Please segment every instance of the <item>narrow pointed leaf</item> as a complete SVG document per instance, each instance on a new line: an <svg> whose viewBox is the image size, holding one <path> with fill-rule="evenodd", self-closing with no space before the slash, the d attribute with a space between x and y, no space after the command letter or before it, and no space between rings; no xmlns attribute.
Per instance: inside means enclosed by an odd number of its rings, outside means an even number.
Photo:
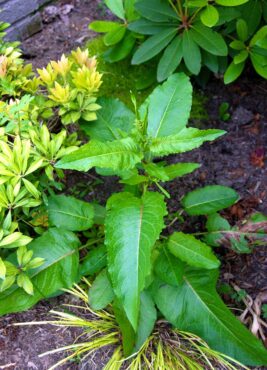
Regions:
<svg viewBox="0 0 267 370"><path fill-rule="evenodd" d="M192 34L192 30L188 31L189 30L185 30L182 37L183 43L183 58L186 66L191 73L195 75L198 75L200 71L201 67L201 55L200 50L198 45L194 40Z"/></svg>
<svg viewBox="0 0 267 370"><path fill-rule="evenodd" d="M90 306L91 306L93 310L99 310L104 309L107 305L111 303L114 297L114 294L106 269L99 274L93 282L90 288L89 289L88 298L88 302Z"/></svg>
<svg viewBox="0 0 267 370"><path fill-rule="evenodd" d="M173 27L170 27L165 29L161 32L154 35L148 38L137 50L134 55L132 59L132 64L137 65L141 64L151 59L158 54L169 44L176 34L177 33L177 29Z"/></svg>
<svg viewBox="0 0 267 370"><path fill-rule="evenodd" d="M138 12L139 13L145 18L153 21L158 22L168 21L172 19L177 20L178 18L176 13L167 2L160 0L142 0L136 2L135 7Z"/></svg>
<svg viewBox="0 0 267 370"><path fill-rule="evenodd" d="M171 136L161 137L157 138L153 140L150 146L150 150L153 156L162 156L170 154L178 153L182 153L197 148L206 141L212 141L221 136L225 134L225 132L221 130L212 130L214 129L206 130L200 130L193 128L184 128L179 134Z"/></svg>
<svg viewBox="0 0 267 370"><path fill-rule="evenodd" d="M133 168L136 163L140 162L142 158L142 154L133 139L129 138L105 143L99 141L93 140L83 146L74 152L64 157L56 164L56 168L73 169L81 171L87 171L93 167L108 168L116 170Z"/></svg>
<svg viewBox="0 0 267 370"><path fill-rule="evenodd" d="M176 69L179 65L181 61L183 56L182 39L180 36L177 36L168 46L164 52L164 53L160 60L158 67L157 74L157 78L159 82L163 81L169 77Z"/></svg>
<svg viewBox="0 0 267 370"><path fill-rule="evenodd" d="M190 33L194 41L202 48L210 53L214 55L221 56L226 56L228 53L227 45L224 40L222 36L208 27L205 26L200 24L195 24L190 31Z"/></svg>

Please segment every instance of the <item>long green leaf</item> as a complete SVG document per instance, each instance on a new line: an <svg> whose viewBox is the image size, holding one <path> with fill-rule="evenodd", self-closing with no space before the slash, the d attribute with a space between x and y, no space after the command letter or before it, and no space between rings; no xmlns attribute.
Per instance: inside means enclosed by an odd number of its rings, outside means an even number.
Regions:
<svg viewBox="0 0 267 370"><path fill-rule="evenodd" d="M194 40L192 35L191 30L189 30L184 31L182 36L183 46L183 58L186 66L191 73L195 75L198 75L200 71L201 67L201 53L198 45Z"/></svg>
<svg viewBox="0 0 267 370"><path fill-rule="evenodd" d="M216 256L213 253L210 247L204 243L190 235L179 232L175 232L169 239L168 243L168 247L170 251L174 256L178 257L189 265L197 268L214 269L219 267L220 263Z"/></svg>
<svg viewBox="0 0 267 370"><path fill-rule="evenodd" d="M178 287L174 287L166 284L159 281L155 283L152 290L155 301L159 309L168 321L181 330L189 331L198 335L204 339L214 349L224 353L230 356L244 364L254 366L267 365L267 352L261 342L247 330L225 305L216 292L217 272L213 271L192 270L188 269L183 278L183 283Z"/></svg>
<svg viewBox="0 0 267 370"><path fill-rule="evenodd" d="M91 139L99 140L104 142L117 140L121 138L121 131L128 133L131 131L134 126L135 115L127 106L118 99L105 97L101 97L98 101L98 104L103 108L98 112L96 121L90 122L84 121L80 123L80 126Z"/></svg>
<svg viewBox="0 0 267 370"><path fill-rule="evenodd" d="M44 263L36 269L33 269L30 276L34 289L34 295L29 295L23 290L17 286L13 286L6 291L0 294L0 315L26 310L42 299L47 298L57 293L60 293L61 289L70 287L73 283L77 281L78 275L78 263L79 259L78 248L80 243L76 236L72 232L62 229L53 228L44 233L42 236L36 239L28 245L28 249L33 251L35 257L39 257L44 259ZM17 254L13 254L9 259L15 263Z"/></svg>
<svg viewBox="0 0 267 370"><path fill-rule="evenodd" d="M151 59L162 51L171 41L175 36L177 32L177 29L173 27L170 27L165 29L161 32L154 35L148 38L137 50L133 56L132 60L132 64L134 65L138 65L143 63Z"/></svg>
<svg viewBox="0 0 267 370"><path fill-rule="evenodd" d="M225 132L221 130L216 130L212 129L206 130L199 130L195 128L184 128L179 134L171 136L155 138L152 142L150 146L150 150L153 156L162 156L170 154L178 153L182 153L197 148L206 141L212 141L221 136L225 134Z"/></svg>
<svg viewBox="0 0 267 370"><path fill-rule="evenodd" d="M125 14L123 0L105 0L105 3L107 6L118 18L123 19L125 18Z"/></svg>
<svg viewBox="0 0 267 370"><path fill-rule="evenodd" d="M163 197L159 193L146 192L142 198L138 198L129 193L122 193L113 195L108 201L107 205L106 230L106 242L108 257L108 267L113 287L116 295L123 307L131 324L135 330L137 329L140 303L140 293L144 289L146 277L151 273L151 250L160 233L164 226L163 217L166 213L166 207Z"/></svg>
<svg viewBox="0 0 267 370"><path fill-rule="evenodd" d="M147 131L148 135L154 138L158 138L178 134L186 125L189 118L192 102L192 86L188 77L182 73L171 75L166 82L156 88L148 98L148 124Z"/></svg>
<svg viewBox="0 0 267 370"><path fill-rule="evenodd" d="M216 185L212 185L201 188L195 190L186 194L182 200L182 204L184 208L189 215L206 215L214 213L218 211L226 208L234 204L238 200L238 195L234 189L224 186Z"/></svg>
<svg viewBox="0 0 267 370"><path fill-rule="evenodd" d="M163 22L172 20L176 20L177 22L178 17L176 12L171 8L167 1L157 0L142 0L136 2L135 7L136 9L143 17L156 22Z"/></svg>
<svg viewBox="0 0 267 370"><path fill-rule="evenodd" d="M107 273L107 270L105 269L96 277L91 286L89 289L88 298L89 305L91 306L93 310L99 310L104 309L107 305L111 303L114 297L114 293Z"/></svg>
<svg viewBox="0 0 267 370"><path fill-rule="evenodd" d="M163 81L169 77L176 69L179 65L181 61L183 56L182 39L180 36L177 36L170 44L166 49L164 52L163 56L162 56L158 65L157 74L157 78L159 82Z"/></svg>
<svg viewBox="0 0 267 370"><path fill-rule="evenodd" d="M64 157L56 164L56 168L73 169L81 171L87 171L93 167L108 168L116 170L129 169L134 167L136 163L140 162L142 158L142 154L133 139L129 138L104 143L99 141L93 140L83 146L74 152Z"/></svg>
<svg viewBox="0 0 267 370"><path fill-rule="evenodd" d="M228 52L227 44L226 43L223 38L220 34L205 26L200 24L195 24L190 31L190 33L194 41L203 49L214 55L221 56L227 56Z"/></svg>
<svg viewBox="0 0 267 370"><path fill-rule="evenodd" d="M74 231L81 231L89 229L93 225L94 217L94 208L91 204L77 199L73 197L61 195L50 196L48 202L48 208L49 222L50 226L62 227L67 230Z"/></svg>

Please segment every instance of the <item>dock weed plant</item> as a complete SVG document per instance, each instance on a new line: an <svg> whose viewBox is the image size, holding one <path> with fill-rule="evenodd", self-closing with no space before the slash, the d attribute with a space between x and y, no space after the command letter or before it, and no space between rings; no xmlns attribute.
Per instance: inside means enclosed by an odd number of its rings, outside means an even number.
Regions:
<svg viewBox="0 0 267 370"><path fill-rule="evenodd" d="M143 0L105 0L106 5L119 20L118 22L110 21L94 21L89 26L93 31L105 33L104 42L109 48L104 54L105 61L113 63L132 55L132 64L138 65L154 59L157 65L157 81L162 82L177 70L184 70L191 75L197 75L210 71L217 74L224 74L224 82L228 84L237 79L244 69L247 60L250 60L257 73L264 78L267 78L267 25L267 0L217 0L213 1L203 0Z"/></svg>
<svg viewBox="0 0 267 370"><path fill-rule="evenodd" d="M90 139L89 142L57 162L56 168L77 170L83 172L95 168L98 173L106 176L117 175L124 190L114 194L107 200L104 224L104 240L90 252L83 262L82 267L83 275L89 276L93 279L88 295L88 301L92 310L102 310L111 305L122 334L123 351L125 357L131 356L140 350L151 334L158 318L162 317L174 327L182 331L194 333L202 338L215 350L223 353L246 365L261 365L267 361L267 353L260 341L249 332L230 311L223 302L216 291L220 261L210 246L219 246L225 237L235 247L242 242L238 237L234 243L235 230L217 213L237 202L238 196L233 189L218 185L213 185L198 189L185 195L180 203L187 215L207 217L207 231L198 237L181 232L175 232L169 236L163 231L165 226L164 221L167 211L166 201L170 196L164 187L164 183L194 171L199 167L199 163L179 163L168 165L164 158L169 155L183 153L199 147L202 143L215 140L226 133L216 129L201 130L187 126L192 102L192 87L187 76L181 73L171 75L166 82L156 88L140 107L133 96L134 113L118 99L100 98L101 110L95 122L80 124ZM260 216L254 219L250 231L263 237L266 223ZM247 243L240 252L246 253Z"/></svg>

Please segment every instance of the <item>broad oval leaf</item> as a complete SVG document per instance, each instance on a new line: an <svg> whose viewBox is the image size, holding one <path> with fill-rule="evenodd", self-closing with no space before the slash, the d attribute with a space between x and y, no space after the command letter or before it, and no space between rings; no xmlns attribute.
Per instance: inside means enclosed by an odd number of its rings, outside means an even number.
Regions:
<svg viewBox="0 0 267 370"><path fill-rule="evenodd" d="M245 62L239 63L240 64L235 64L233 61L228 67L224 75L224 83L227 84L231 83L237 79L241 74L243 71L245 66Z"/></svg>
<svg viewBox="0 0 267 370"><path fill-rule="evenodd" d="M214 254L209 246L197 239L191 235L185 234L181 232L176 232L169 238L168 245L168 249L172 254L188 264L188 265L199 268L212 269L219 268L220 262Z"/></svg>
<svg viewBox="0 0 267 370"><path fill-rule="evenodd" d="M86 202L82 201L70 196L59 195L55 195L48 198L48 214L50 227L51 226L61 227L67 230L74 231L83 231L89 229L93 225L94 217L94 207L90 204Z"/></svg>
<svg viewBox="0 0 267 370"><path fill-rule="evenodd" d="M114 293L106 270L105 268L95 279L89 289L88 296L88 302L90 306L91 306L93 310L99 310L104 309L107 305L111 303L114 297Z"/></svg>
<svg viewBox="0 0 267 370"><path fill-rule="evenodd" d="M169 27L158 33L148 38L137 50L133 56L131 63L134 65L138 65L143 63L151 59L162 51L171 41L175 36L177 33L177 28L171 27Z"/></svg>
<svg viewBox="0 0 267 370"><path fill-rule="evenodd" d="M29 276L33 284L34 290L34 295L29 295L22 289L14 285L11 288L0 294L0 315L7 314L13 312L19 312L28 309L42 299L47 298L59 293L64 288L70 288L73 283L77 281L78 277L78 269L79 257L78 248L80 244L79 240L72 232L62 229L53 228L44 233L41 237L37 238L28 245L28 250L32 250L35 256L44 259L44 263L40 267L33 269ZM15 253L9 257L12 262L16 263L16 255Z"/></svg>
<svg viewBox="0 0 267 370"><path fill-rule="evenodd" d="M124 139L105 143L95 140L93 140L83 146L74 152L64 157L54 167L66 169L73 169L81 171L87 171L93 167L108 168L116 170L129 169L134 167L136 163L140 162L142 158L142 153L134 140L129 137Z"/></svg>
<svg viewBox="0 0 267 370"><path fill-rule="evenodd" d="M192 86L188 77L182 73L171 75L166 82L156 88L148 98L148 119L147 134L152 137L155 138L178 134L186 125L189 118L192 102Z"/></svg>
<svg viewBox="0 0 267 370"><path fill-rule="evenodd" d="M121 303L131 324L135 330L137 329L140 303L140 293L144 289L147 276L151 273L151 251L164 226L163 218L166 213L166 207L163 196L157 193L146 192L142 198L138 198L129 193L122 193L113 195L108 201L107 205L106 230L106 241L108 260L108 267L113 287L115 294Z"/></svg>
<svg viewBox="0 0 267 370"><path fill-rule="evenodd" d="M213 27L217 23L219 19L219 15L218 11L215 7L211 5L207 5L205 9L201 12L201 20L204 25L209 27Z"/></svg>
<svg viewBox="0 0 267 370"><path fill-rule="evenodd" d="M134 126L135 115L125 104L118 99L105 97L101 97L98 101L102 108L97 115L97 120L92 122L88 122L84 121L80 123L79 122L80 126L91 139L99 140L104 142L117 140L121 138L121 131L129 134Z"/></svg>
<svg viewBox="0 0 267 370"><path fill-rule="evenodd" d="M201 188L195 190L186 194L182 200L182 204L184 208L189 215L206 215L214 213L218 211L229 207L237 201L239 197L235 190L231 188L224 186L216 185L212 185Z"/></svg>
<svg viewBox="0 0 267 370"><path fill-rule="evenodd" d="M189 270L184 274L183 283L178 287L174 287L159 281L155 283L152 290L154 299L158 307L161 312L169 322L179 329L194 333L203 338L214 349L230 356L244 364L254 366L266 365L267 361L267 354L266 350L260 341L246 329L227 307L216 292L217 272L212 270L208 271L187 269Z"/></svg>
<svg viewBox="0 0 267 370"><path fill-rule="evenodd" d="M153 156L162 156L177 153L181 153L186 152L199 147L203 143L207 141L212 141L221 136L225 134L225 131L212 129L206 130L199 130L195 128L184 128L179 134L171 136L161 137L153 139L150 147L150 151Z"/></svg>
<svg viewBox="0 0 267 370"><path fill-rule="evenodd" d="M226 43L223 38L219 33L214 31L208 27L203 26L205 25L200 24L196 24L190 29L190 34L195 42L203 49L214 55L221 56L227 56L228 52L227 44Z"/></svg>

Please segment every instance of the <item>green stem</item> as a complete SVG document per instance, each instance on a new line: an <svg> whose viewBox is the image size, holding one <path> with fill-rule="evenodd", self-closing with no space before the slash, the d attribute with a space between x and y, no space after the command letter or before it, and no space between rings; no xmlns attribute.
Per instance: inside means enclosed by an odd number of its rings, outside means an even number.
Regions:
<svg viewBox="0 0 267 370"><path fill-rule="evenodd" d="M182 13L179 13L179 12L176 7L173 3L172 0L168 0L169 3L172 8L178 16L179 17L183 18L182 17Z"/></svg>
<svg viewBox="0 0 267 370"><path fill-rule="evenodd" d="M91 240L84 245L79 248L79 251L84 249L88 247L98 243L102 241L103 243L104 239L105 238L101 238L99 239L95 239Z"/></svg>

